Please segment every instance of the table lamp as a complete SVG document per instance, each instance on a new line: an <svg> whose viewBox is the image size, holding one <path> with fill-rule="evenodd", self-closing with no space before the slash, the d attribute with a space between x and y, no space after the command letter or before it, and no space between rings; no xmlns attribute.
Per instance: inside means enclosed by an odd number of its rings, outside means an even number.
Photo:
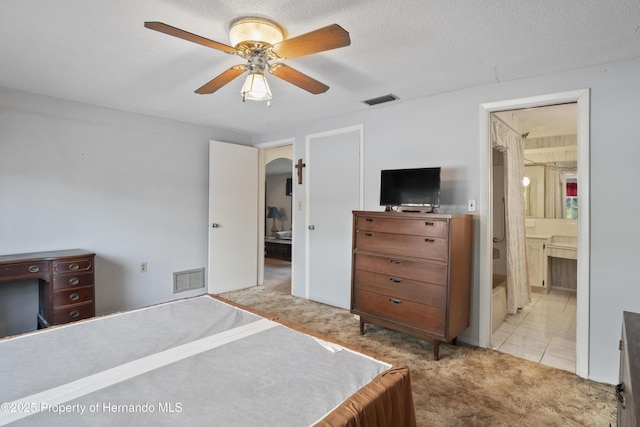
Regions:
<svg viewBox="0 0 640 427"><path fill-rule="evenodd" d="M276 225L276 219L281 217L281 215L277 207L270 207L268 211L267 218L273 218L273 225L271 229L271 233L272 232L274 236L278 231L278 229Z"/></svg>

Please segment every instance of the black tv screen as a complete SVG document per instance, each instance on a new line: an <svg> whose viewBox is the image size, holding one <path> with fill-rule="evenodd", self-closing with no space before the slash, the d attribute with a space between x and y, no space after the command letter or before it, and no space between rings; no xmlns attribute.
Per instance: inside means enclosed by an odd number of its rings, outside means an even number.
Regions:
<svg viewBox="0 0 640 427"><path fill-rule="evenodd" d="M380 206L430 206L436 208L440 206L440 167L425 168L385 170L381 170L381 179L380 202Z"/></svg>
<svg viewBox="0 0 640 427"><path fill-rule="evenodd" d="M285 195L288 196L292 196L292 178L287 178L286 181Z"/></svg>

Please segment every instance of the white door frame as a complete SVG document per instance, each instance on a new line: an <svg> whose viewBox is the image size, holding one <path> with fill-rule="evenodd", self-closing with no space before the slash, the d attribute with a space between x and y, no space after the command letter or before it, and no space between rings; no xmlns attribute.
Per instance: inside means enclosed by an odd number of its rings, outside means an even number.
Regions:
<svg viewBox="0 0 640 427"><path fill-rule="evenodd" d="M359 180L359 209L362 210L364 203L364 124L357 125L306 135L305 148L306 157L305 186L305 291L304 295L308 300L310 293L310 277L309 273L310 267L310 232L309 228L310 222L310 189L309 170L312 166L312 160L310 154L310 144L313 139L326 137L344 133L359 131Z"/></svg>
<svg viewBox="0 0 640 427"><path fill-rule="evenodd" d="M493 219L491 162L490 117L492 112L552 105L564 103L577 102L578 110L578 124L577 135L579 198L580 208L578 220L577 309L576 346L576 374L584 378L589 378L589 339L590 263L590 204L589 195L590 173L589 169L590 161L590 89L577 90L531 97L499 101L481 104L479 109L480 141L480 200L478 205L480 221L479 266L479 346L487 348L491 345L492 243L492 229Z"/></svg>

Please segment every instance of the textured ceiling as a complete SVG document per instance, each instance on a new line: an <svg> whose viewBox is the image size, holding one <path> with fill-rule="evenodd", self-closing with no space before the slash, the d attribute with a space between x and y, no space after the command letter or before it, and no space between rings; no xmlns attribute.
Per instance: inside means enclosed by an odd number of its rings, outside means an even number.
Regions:
<svg viewBox="0 0 640 427"><path fill-rule="evenodd" d="M640 0L479 0L469 1L403 0L399 3L386 0L271 0L262 2L243 0L55 0L1 0L0 5L0 86L118 109L188 122L248 134L265 133L319 119L373 108L360 101L390 93L400 96L397 102L465 88L640 57ZM316 96L269 75L274 100L268 109L264 103L242 102L239 94L242 76L212 95L197 95L193 91L231 66L241 62L240 58L144 28L143 21L159 21L229 45L227 28L230 21L245 14L267 17L281 23L290 38L336 22L350 33L352 46L290 60L285 63L331 86L327 93Z"/></svg>

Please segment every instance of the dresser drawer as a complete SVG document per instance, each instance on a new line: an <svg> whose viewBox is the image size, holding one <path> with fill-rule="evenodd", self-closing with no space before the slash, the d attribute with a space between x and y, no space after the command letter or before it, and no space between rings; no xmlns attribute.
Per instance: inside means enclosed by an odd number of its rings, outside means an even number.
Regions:
<svg viewBox="0 0 640 427"><path fill-rule="evenodd" d="M356 289L365 290L381 294L391 295L399 299L412 301L431 306L442 308L446 307L446 287L442 285L436 285L403 278L379 274L366 271L355 270L355 281L354 285Z"/></svg>
<svg viewBox="0 0 640 427"><path fill-rule="evenodd" d="M93 301L94 297L94 286L86 286L82 287L72 288L54 292L53 303L54 309L69 305Z"/></svg>
<svg viewBox="0 0 640 427"><path fill-rule="evenodd" d="M91 301L76 305L65 306L65 307L53 310L53 322L49 322L52 324L61 324L88 318L93 317L95 312L94 306L94 302Z"/></svg>
<svg viewBox="0 0 640 427"><path fill-rule="evenodd" d="M382 232L431 237L447 238L448 234L448 221L444 220L430 219L419 220L413 219L386 218L370 216L358 216L356 222L356 229L358 230Z"/></svg>
<svg viewBox="0 0 640 427"><path fill-rule="evenodd" d="M441 308L428 306L410 301L384 295L359 289L355 289L354 294L353 311L361 311L370 315L377 316L406 325L424 330L435 334L444 336L445 332L445 310Z"/></svg>
<svg viewBox="0 0 640 427"><path fill-rule="evenodd" d="M435 260L446 262L448 259L448 239L417 236L411 236L378 232L374 232L358 230L355 236L357 249L385 253L390 253Z"/></svg>
<svg viewBox="0 0 640 427"><path fill-rule="evenodd" d="M54 270L54 274L63 274L79 272L89 272L93 270L93 265L92 258L76 258L78 259L73 259L61 261L55 261L53 266Z"/></svg>
<svg viewBox="0 0 640 427"><path fill-rule="evenodd" d="M447 265L433 262L413 260L408 260L400 258L359 254L355 254L355 270L365 270L390 276L443 285L447 285Z"/></svg>
<svg viewBox="0 0 640 427"><path fill-rule="evenodd" d="M60 275L54 276L53 281L53 290L59 290L67 288L82 286L94 286L94 273L78 273L80 274L64 275Z"/></svg>
<svg viewBox="0 0 640 427"><path fill-rule="evenodd" d="M30 262L0 266L0 278L8 280L15 279L17 280L33 278L39 278L46 279L48 276L49 263L45 261L41 261L39 262Z"/></svg>

